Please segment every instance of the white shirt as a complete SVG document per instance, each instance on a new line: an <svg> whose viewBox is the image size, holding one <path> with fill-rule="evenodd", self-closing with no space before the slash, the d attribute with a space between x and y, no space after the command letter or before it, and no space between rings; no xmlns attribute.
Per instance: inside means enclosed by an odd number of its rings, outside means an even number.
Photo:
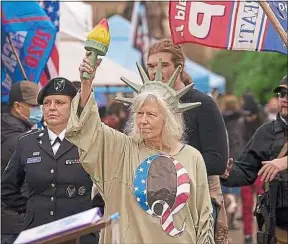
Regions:
<svg viewBox="0 0 288 244"><path fill-rule="evenodd" d="M54 155L56 154L61 144L58 142L54 144L55 141L58 136L61 141L62 142L64 140L65 136L66 129L65 129L57 136L56 134L47 127L48 133L48 134L50 141L51 145L53 145L52 148Z"/></svg>

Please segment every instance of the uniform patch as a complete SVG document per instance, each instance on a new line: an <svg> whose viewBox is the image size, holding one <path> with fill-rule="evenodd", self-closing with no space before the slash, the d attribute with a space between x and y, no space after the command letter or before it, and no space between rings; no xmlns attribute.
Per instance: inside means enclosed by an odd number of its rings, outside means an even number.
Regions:
<svg viewBox="0 0 288 244"><path fill-rule="evenodd" d="M78 190L78 194L81 196L82 196L86 193L86 189L85 186L81 186Z"/></svg>
<svg viewBox="0 0 288 244"><path fill-rule="evenodd" d="M56 79L54 82L54 89L57 91L63 91L65 87L65 80L64 79L58 80L60 79Z"/></svg>
<svg viewBox="0 0 288 244"><path fill-rule="evenodd" d="M76 189L75 186L71 185L69 185L66 190L66 193L69 198L70 198L74 197L76 193Z"/></svg>
<svg viewBox="0 0 288 244"><path fill-rule="evenodd" d="M67 160L66 160L65 164L68 165L79 164L80 163L80 159L69 159Z"/></svg>
<svg viewBox="0 0 288 244"><path fill-rule="evenodd" d="M32 163L39 163L43 160L42 159L41 157L30 157L32 158L27 158L27 164Z"/></svg>
<svg viewBox="0 0 288 244"><path fill-rule="evenodd" d="M33 156L39 156L40 154L40 152L33 152Z"/></svg>

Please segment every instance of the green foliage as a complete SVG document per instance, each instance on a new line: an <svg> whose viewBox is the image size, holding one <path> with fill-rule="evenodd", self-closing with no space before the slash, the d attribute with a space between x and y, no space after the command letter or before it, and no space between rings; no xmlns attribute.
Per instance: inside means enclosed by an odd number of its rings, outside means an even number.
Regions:
<svg viewBox="0 0 288 244"><path fill-rule="evenodd" d="M226 79L227 92L232 92L235 94L240 96L248 90L252 92L260 103L264 104L267 100L273 96L272 90L278 85L280 80L287 74L287 56L279 53L261 52L235 51L230 51L227 50L218 52L210 64L213 72L223 75Z"/></svg>

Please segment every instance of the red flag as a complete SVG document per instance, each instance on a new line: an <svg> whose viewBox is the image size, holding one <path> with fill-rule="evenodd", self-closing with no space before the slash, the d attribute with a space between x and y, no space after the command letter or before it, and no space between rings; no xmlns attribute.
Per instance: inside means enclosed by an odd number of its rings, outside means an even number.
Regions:
<svg viewBox="0 0 288 244"><path fill-rule="evenodd" d="M274 28L257 1L184 1L181 0L177 1L171 1L169 7L169 19L170 29L173 41L178 44L190 42L212 47L224 49L259 51L275 51L287 54L287 48L284 47L282 41L276 32Z"/></svg>

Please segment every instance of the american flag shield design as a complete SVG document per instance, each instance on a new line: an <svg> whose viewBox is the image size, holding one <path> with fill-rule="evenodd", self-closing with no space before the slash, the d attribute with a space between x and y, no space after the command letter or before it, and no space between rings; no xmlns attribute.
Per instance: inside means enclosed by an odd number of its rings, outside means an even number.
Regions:
<svg viewBox="0 0 288 244"><path fill-rule="evenodd" d="M162 154L156 154L158 155L153 155L144 160L136 169L133 183L134 191L134 195L135 199L141 208L148 214L152 216L160 218L161 227L165 233L171 236L175 236L179 235L183 233L186 226L184 218L183 221L183 227L179 230L175 227L174 222L173 215L179 212L185 205L190 195L190 179L187 170L176 160L170 156ZM158 199L152 202L148 200L150 191L148 182L149 178L149 174L151 174L151 165L157 161L161 160L163 162L172 164L175 171L175 184L176 194L173 195L172 204L167 201L167 199ZM161 205L162 207L161 211L156 212L156 205ZM174 182L173 180L170 181Z"/></svg>

